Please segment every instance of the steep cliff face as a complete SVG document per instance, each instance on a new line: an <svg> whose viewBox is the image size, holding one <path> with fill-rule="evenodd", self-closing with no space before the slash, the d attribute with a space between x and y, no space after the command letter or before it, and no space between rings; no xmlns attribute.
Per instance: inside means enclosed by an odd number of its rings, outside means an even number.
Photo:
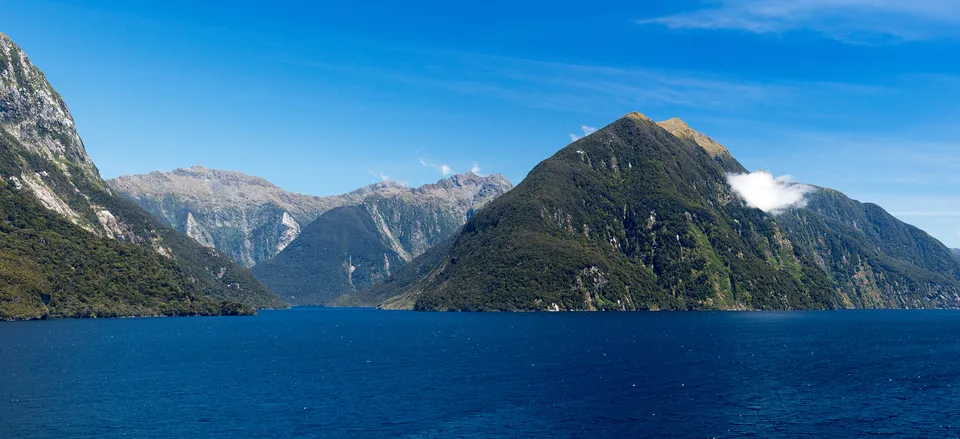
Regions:
<svg viewBox="0 0 960 439"><path fill-rule="evenodd" d="M264 261L253 268L254 275L292 304L323 304L340 296L386 280L399 268L454 233L478 210L495 198L511 189L512 185L500 175L482 177L472 174L462 174L414 189L398 186L385 187L370 194L358 205L338 208L321 215L319 219L304 228L303 233L273 259Z"/></svg>
<svg viewBox="0 0 960 439"><path fill-rule="evenodd" d="M6 36L0 35L0 198L6 217L0 221L0 261L5 257L12 261L5 270L0 266L0 284L12 285L31 284L33 293L7 297L0 293L0 317L4 317L4 304L40 303L25 317L103 315L129 315L187 313L228 313L241 307L284 306L283 302L243 269L221 253L205 248L156 220L131 202L113 195L86 152L65 102L21 49ZM28 282L11 267L24 265L38 268ZM41 290L44 301L34 301L32 295ZM225 308L213 303L217 300L233 303Z"/></svg>

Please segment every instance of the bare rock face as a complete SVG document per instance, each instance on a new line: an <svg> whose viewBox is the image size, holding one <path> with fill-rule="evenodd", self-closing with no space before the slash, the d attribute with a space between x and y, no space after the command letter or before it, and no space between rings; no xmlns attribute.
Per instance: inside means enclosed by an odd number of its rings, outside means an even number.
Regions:
<svg viewBox="0 0 960 439"><path fill-rule="evenodd" d="M115 191L131 199L168 224L192 237L203 245L223 251L245 266L250 267L275 256L286 248L300 235L302 230L325 213L337 207L362 206L369 212L388 245L404 260L411 259L464 223L476 208L510 189L512 185L502 176L481 177L473 174L458 175L418 188L410 188L397 183L384 182L364 187L343 195L324 197L305 195L284 190L264 179L234 171L216 170L196 166L186 169L120 177L107 182Z"/></svg>

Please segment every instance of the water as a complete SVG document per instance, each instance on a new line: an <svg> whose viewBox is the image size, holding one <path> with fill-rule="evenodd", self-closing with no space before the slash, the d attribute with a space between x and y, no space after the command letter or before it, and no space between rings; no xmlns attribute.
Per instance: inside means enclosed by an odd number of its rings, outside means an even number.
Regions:
<svg viewBox="0 0 960 439"><path fill-rule="evenodd" d="M607 313L451 314L305 308L263 312L256 317L71 320L0 324L0 438L187 437L325 438L376 437L431 438L480 437L570 438L661 436L671 437L794 437L872 435L955 437L960 432L960 312L935 311L794 312L790 313Z"/></svg>

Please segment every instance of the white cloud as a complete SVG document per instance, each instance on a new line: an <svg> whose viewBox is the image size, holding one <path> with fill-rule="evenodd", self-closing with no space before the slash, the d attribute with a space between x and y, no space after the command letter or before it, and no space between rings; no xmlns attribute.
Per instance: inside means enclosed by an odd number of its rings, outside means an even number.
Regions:
<svg viewBox="0 0 960 439"><path fill-rule="evenodd" d="M391 178L381 172L374 171L369 169L368 173L379 179L383 182L390 182Z"/></svg>
<svg viewBox="0 0 960 439"><path fill-rule="evenodd" d="M732 29L764 34L803 30L815 32L841 41L852 42L861 42L883 37L901 40L917 40L959 35L955 27L960 23L960 11L955 0L718 0L708 2L713 7L651 19L639 20L641 24L657 23L673 28L700 29Z"/></svg>
<svg viewBox="0 0 960 439"><path fill-rule="evenodd" d="M813 190L812 186L801 184L794 182L790 176L775 177L767 171L759 171L747 174L728 174L727 180L732 189L747 202L748 206L760 209L769 213L776 214L790 207L803 207L806 203L805 196Z"/></svg>
<svg viewBox="0 0 960 439"><path fill-rule="evenodd" d="M596 128L584 125L581 125L581 129L583 133L582 136L574 134L568 134L572 142L579 140L579 139L590 135L597 131Z"/></svg>
<svg viewBox="0 0 960 439"><path fill-rule="evenodd" d="M481 171L481 169L477 162L473 162L472 168L469 172L473 174L478 176L482 176Z"/></svg>
<svg viewBox="0 0 960 439"><path fill-rule="evenodd" d="M420 158L419 161L423 166L433 168L441 172L444 177L453 173L453 171L451 167L445 164L435 164L427 161L423 158Z"/></svg>

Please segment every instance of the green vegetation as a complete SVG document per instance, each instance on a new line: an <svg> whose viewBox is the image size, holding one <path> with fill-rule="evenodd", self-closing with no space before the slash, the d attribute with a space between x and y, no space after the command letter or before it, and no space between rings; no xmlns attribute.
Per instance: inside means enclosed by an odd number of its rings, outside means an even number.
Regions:
<svg viewBox="0 0 960 439"><path fill-rule="evenodd" d="M94 205L110 212L128 233L116 237L118 241L127 241L129 245L138 244L142 254L148 254L153 258L171 259L165 263L183 274L201 295L217 301L235 302L258 308L287 306L277 296L268 290L246 270L221 253L201 246L188 237L164 225L131 202L111 195L103 189L102 182L82 177L86 175L72 163L65 163L69 173L64 172L56 164L20 147L17 140L4 132L0 132L0 175L18 176L33 173L40 174L43 181L75 211L82 216L81 223L93 227L100 226L96 214L90 206ZM99 238L77 227L39 205L28 193L14 189L7 181L6 188L10 197L17 196L21 201L8 200L9 205L0 211L20 229L42 232L43 228L33 222L41 217L56 218L73 228L72 232L58 225L62 237L70 241L104 241L106 248L115 243L108 239ZM33 238L24 232L10 236L9 240ZM163 257L157 253L156 248L166 249L172 258ZM96 284L88 284L88 288L95 288ZM14 211L13 206L20 206Z"/></svg>
<svg viewBox="0 0 960 439"><path fill-rule="evenodd" d="M256 311L253 307L230 301L215 300L205 297L202 284L181 269L177 263L149 249L134 244L99 238L46 210L30 196L4 182L0 182L0 310L0 319L30 319L52 317L103 317L169 315L227 315L250 314Z"/></svg>
<svg viewBox="0 0 960 439"><path fill-rule="evenodd" d="M457 230L453 234L424 253L394 272L383 282L375 284L366 289L353 293L349 293L333 300L329 304L333 306L356 307L376 307L382 304L386 308L399 308L403 309L412 308L417 294L416 289L411 289L426 276L435 267L439 266L450 251L461 231ZM397 297L398 291L408 291L408 293Z"/></svg>
<svg viewBox="0 0 960 439"><path fill-rule="evenodd" d="M808 197L809 201L805 208L792 210L777 217L777 221L794 243L815 256L823 268L830 273L834 284L841 293L847 306L859 308L957 307L957 294L960 290L960 264L948 248L919 229L901 222L876 205L859 203L836 191L820 189Z"/></svg>
<svg viewBox="0 0 960 439"><path fill-rule="evenodd" d="M26 319L38 319L48 315L48 310L43 302L44 295L50 288L46 278L42 274L41 267L32 261L3 252L5 253L0 253L0 318L21 320Z"/></svg>
<svg viewBox="0 0 960 439"><path fill-rule="evenodd" d="M304 229L299 237L275 257L255 265L252 272L263 282L268 285L285 300L294 304L322 304L350 292L370 286L387 278L391 268L401 267L404 262L397 253L384 242L368 212L361 207L349 206L334 209L324 214Z"/></svg>
<svg viewBox="0 0 960 439"><path fill-rule="evenodd" d="M733 165L713 158L691 140L680 140L647 119L631 115L575 143L538 165L520 185L476 214L449 247L430 251L423 259L438 261L425 272L423 265L414 266L421 274L411 277L405 268L393 282L345 298L343 303L368 303L367 297L395 297L419 310L532 310L559 309L614 310L649 309L830 309L842 306L827 277L809 257L778 238L777 223L760 211L745 208L730 192L725 183L725 170Z"/></svg>
<svg viewBox="0 0 960 439"><path fill-rule="evenodd" d="M456 237L426 253L384 283L340 299L337 304L454 311L581 310L835 309L846 308L958 307L960 264L942 244L915 228L899 222L877 206L860 204L833 191L817 191L808 206L773 216L746 206L726 185L726 173L747 171L714 142L678 121L680 139L641 115L632 114L569 146L537 166L520 185L479 212ZM702 144L713 145L712 155Z"/></svg>

